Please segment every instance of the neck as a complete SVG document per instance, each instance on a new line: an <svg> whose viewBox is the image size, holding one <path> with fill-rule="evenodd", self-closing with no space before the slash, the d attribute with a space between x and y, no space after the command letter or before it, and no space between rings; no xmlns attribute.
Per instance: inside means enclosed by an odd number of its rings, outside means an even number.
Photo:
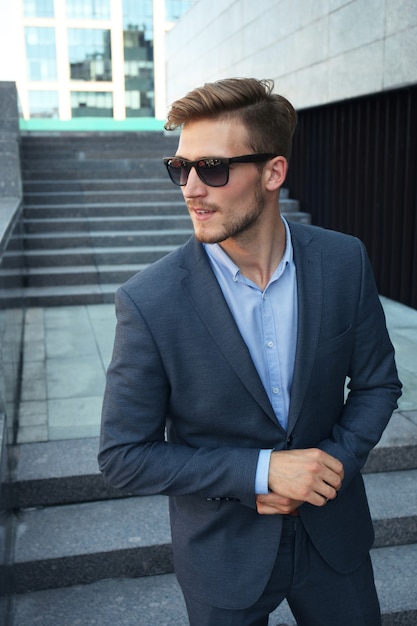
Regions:
<svg viewBox="0 0 417 626"><path fill-rule="evenodd" d="M264 229L264 232L260 232L251 240L244 241L242 237L232 238L226 240L220 244L223 249L238 267L243 275L254 283L264 291L272 275L282 259L285 250L286 240L286 234L284 224L278 212L279 219L275 221L272 228Z"/></svg>

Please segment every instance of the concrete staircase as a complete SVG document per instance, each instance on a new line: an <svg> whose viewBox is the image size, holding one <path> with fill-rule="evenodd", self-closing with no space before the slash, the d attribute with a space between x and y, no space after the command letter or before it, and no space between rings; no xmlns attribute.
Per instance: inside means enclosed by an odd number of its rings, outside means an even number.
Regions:
<svg viewBox="0 0 417 626"><path fill-rule="evenodd" d="M187 625L184 603L173 573L167 503L164 497L127 497L107 487L98 473L96 462L98 439L90 438L19 445L12 487L16 517L16 537L14 571L16 593L13 599L14 626L62 626L80 624L142 626ZM415 626L417 622L417 422L405 413L395 413L381 441L371 455L365 470L365 480L376 532L376 540L372 555L381 602L384 626ZM296 624L285 604L274 612L269 624Z"/></svg>
<svg viewBox="0 0 417 626"><path fill-rule="evenodd" d="M178 137L159 133L100 134L99 135L23 136L21 145L24 192L24 244L27 273L25 293L29 306L44 306L103 303L112 302L115 289L129 277L187 240L192 233L192 226L183 202L181 191L170 182L161 160L163 156L175 153ZM282 190L282 210L291 219L310 222L310 216L299 211L298 201L288 199L288 191ZM15 270L12 253L8 260L11 281Z"/></svg>

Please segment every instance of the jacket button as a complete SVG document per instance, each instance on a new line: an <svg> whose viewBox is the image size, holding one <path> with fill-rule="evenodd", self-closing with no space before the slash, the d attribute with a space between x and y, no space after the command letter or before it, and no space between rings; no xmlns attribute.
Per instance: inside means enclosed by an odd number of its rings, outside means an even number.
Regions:
<svg viewBox="0 0 417 626"><path fill-rule="evenodd" d="M287 447L290 447L292 445L293 439L293 435L291 434L287 439L287 443L286 441Z"/></svg>

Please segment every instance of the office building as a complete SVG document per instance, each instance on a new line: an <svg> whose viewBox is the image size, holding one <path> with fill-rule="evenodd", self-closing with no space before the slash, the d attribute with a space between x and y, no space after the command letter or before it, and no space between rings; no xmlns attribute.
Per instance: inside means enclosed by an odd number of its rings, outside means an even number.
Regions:
<svg viewBox="0 0 417 626"><path fill-rule="evenodd" d="M194 0L17 0L15 13L17 74L16 78L22 117L28 129L46 129L59 128L58 121L76 129L78 121L87 118L86 127L90 128L104 126L109 129L129 120L141 120L143 127L151 126L155 118L163 119L165 114L165 62L164 43L165 33L192 4Z"/></svg>

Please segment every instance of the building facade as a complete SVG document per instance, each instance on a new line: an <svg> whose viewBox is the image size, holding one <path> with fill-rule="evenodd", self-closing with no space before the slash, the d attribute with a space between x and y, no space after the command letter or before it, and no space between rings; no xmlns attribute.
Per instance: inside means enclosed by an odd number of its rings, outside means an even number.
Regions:
<svg viewBox="0 0 417 626"><path fill-rule="evenodd" d="M165 59L164 47L165 33L180 16L193 4L193 0L15 0L13 20L15 29L14 58L16 62L16 82L19 95L22 118L30 123L37 119L39 128L51 127L50 119L68 122L83 118L93 119L120 122L131 119L151 120L165 114Z"/></svg>

